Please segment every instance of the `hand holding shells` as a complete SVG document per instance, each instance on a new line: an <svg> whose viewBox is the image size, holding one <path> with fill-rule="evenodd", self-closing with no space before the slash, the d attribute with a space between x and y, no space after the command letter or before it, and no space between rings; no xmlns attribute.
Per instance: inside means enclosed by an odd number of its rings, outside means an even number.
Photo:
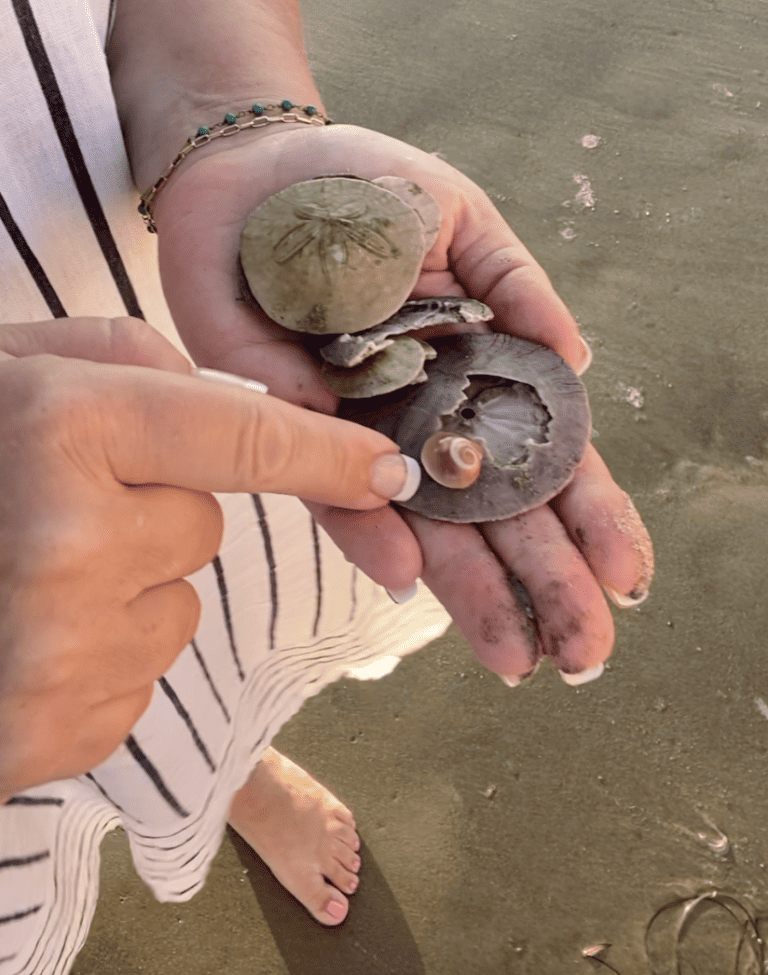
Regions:
<svg viewBox="0 0 768 975"><path fill-rule="evenodd" d="M439 232L440 210L430 195L414 183L390 176L375 180L328 176L292 186L268 198L248 219L242 236L241 261L244 276L255 299L272 319L291 329L313 335L333 336L321 349L324 378L344 401L341 414L387 434L409 455L420 458L427 474L417 495L403 506L432 518L464 523L504 519L548 501L568 483L585 449L591 429L585 389L567 364L550 350L508 335L462 335L426 343L413 333L436 324L489 321L492 311L474 299L436 298L407 302L427 253Z"/></svg>

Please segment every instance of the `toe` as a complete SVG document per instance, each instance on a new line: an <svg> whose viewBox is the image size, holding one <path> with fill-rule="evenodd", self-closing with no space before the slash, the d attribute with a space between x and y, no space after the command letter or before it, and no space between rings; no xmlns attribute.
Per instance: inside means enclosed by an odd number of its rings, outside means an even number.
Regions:
<svg viewBox="0 0 768 975"><path fill-rule="evenodd" d="M335 841L330 846L330 852L334 859L340 863L347 870L355 873L359 870L361 861L357 852L346 843Z"/></svg>
<svg viewBox="0 0 768 975"><path fill-rule="evenodd" d="M347 915L349 908L349 903L347 898L340 888L336 887L330 877L326 878L319 874L314 874L310 877L304 876L300 881L286 883L287 878L278 878L291 893L318 922L325 925L335 925L341 923Z"/></svg>
<svg viewBox="0 0 768 975"><path fill-rule="evenodd" d="M326 899L320 911L312 913L319 922L327 926L338 925L346 918L349 908L349 903L343 895L335 891L334 894Z"/></svg>
<svg viewBox="0 0 768 975"><path fill-rule="evenodd" d="M357 852L360 847L360 838L354 829L345 825L338 825L333 831L333 836L335 840L347 846L352 851Z"/></svg>
<svg viewBox="0 0 768 975"><path fill-rule="evenodd" d="M337 860L329 859L323 869L323 873L327 880L340 891L347 894L352 894L358 887L359 881L355 871L346 867Z"/></svg>
<svg viewBox="0 0 768 975"><path fill-rule="evenodd" d="M338 820L354 831L356 828L356 822L351 812L347 807L341 805L335 810L335 814Z"/></svg>

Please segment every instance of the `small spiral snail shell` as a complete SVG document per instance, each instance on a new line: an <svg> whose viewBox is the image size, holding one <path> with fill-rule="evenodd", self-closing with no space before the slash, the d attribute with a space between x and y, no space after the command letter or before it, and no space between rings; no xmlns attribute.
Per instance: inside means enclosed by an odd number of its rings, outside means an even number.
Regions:
<svg viewBox="0 0 768 975"><path fill-rule="evenodd" d="M484 452L482 446L473 440L451 432L439 431L426 439L421 452L421 461L424 468L433 480L447 488L460 489L468 487L479 478Z"/></svg>

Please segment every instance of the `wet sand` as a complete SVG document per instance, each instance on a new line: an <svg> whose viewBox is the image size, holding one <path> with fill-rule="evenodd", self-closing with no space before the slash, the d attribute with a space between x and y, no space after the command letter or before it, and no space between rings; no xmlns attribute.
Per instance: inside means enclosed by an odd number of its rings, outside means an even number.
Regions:
<svg viewBox="0 0 768 975"><path fill-rule="evenodd" d="M314 924L244 851L225 841L206 889L187 905L157 905L136 878L119 833L104 843L103 900L75 973L307 975L370 973L452 975L583 975L610 970L582 957L584 948L611 943L602 957L623 975L647 973L645 930L657 910L677 898L719 888L768 917L768 344L765 339L768 111L768 5L762 0L650 0L642 5L626 0L506 0L372 3L306 0L307 41L317 78L333 118L375 128L442 156L478 182L549 273L595 350L594 363L585 378L594 414L595 444L634 499L656 542L657 578L649 600L638 609L616 613L617 647L604 677L580 689L569 688L547 668L515 691L474 664L455 631L375 684L342 682L312 701L276 742L352 805L367 850L361 885L346 925L331 932ZM697 920L684 946L699 975L730 975L735 935L715 910ZM659 952L672 950L671 925L654 927Z"/></svg>

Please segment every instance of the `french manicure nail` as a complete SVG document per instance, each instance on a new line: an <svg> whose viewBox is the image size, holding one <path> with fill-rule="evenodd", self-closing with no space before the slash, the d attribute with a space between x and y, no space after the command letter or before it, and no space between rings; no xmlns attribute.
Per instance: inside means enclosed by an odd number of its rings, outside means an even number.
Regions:
<svg viewBox="0 0 768 975"><path fill-rule="evenodd" d="M526 673L518 675L498 675L504 683L513 688L518 686L525 681L526 681L535 674L539 667L540 661L537 661L536 665Z"/></svg>
<svg viewBox="0 0 768 975"><path fill-rule="evenodd" d="M398 604L403 604L415 596L417 592L417 586L415 583L412 587L402 590L394 590L388 589L386 590L391 599Z"/></svg>
<svg viewBox="0 0 768 975"><path fill-rule="evenodd" d="M235 385L257 393L265 394L269 391L267 386L255 380L222 371L202 367L198 367L193 370L193 375L199 378L220 383L231 385Z"/></svg>
<svg viewBox="0 0 768 975"><path fill-rule="evenodd" d="M591 348L583 337L579 335L579 339L584 349L584 358L582 363L579 368L575 370L577 375L580 376L584 374L592 363L593 353Z"/></svg>
<svg viewBox="0 0 768 975"><path fill-rule="evenodd" d="M370 483L371 490L381 497L394 501L406 501L413 497L419 487L421 479L421 467L416 459L400 454L386 454L377 458L373 463L371 468Z"/></svg>
<svg viewBox="0 0 768 975"><path fill-rule="evenodd" d="M564 682L571 686L578 686L594 680L600 677L604 671L604 664L601 663L596 666L578 673L566 673L560 670L560 675Z"/></svg>
<svg viewBox="0 0 768 975"><path fill-rule="evenodd" d="M627 595L622 595L610 587L604 586L605 592L614 603L621 608L628 608L635 607L643 603L648 596L649 592L648 590L637 589L633 590Z"/></svg>

